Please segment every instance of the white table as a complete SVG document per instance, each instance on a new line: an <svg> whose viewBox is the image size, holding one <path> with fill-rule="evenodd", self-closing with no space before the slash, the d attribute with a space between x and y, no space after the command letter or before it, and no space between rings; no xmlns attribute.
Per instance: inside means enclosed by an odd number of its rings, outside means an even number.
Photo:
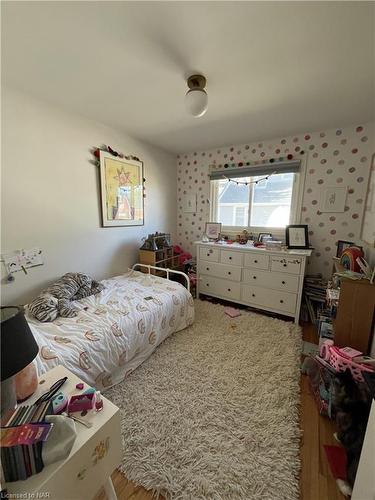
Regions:
<svg viewBox="0 0 375 500"><path fill-rule="evenodd" d="M15 498L47 498L51 500L91 500L103 486L104 487L108 500L115 500L117 497L110 477L115 468L120 464L122 456L122 446L120 418L120 412L118 408L103 396L104 409L98 413L90 412L84 419L93 423L92 427L88 428L76 422L77 437L69 456L64 460L59 461L47 466L39 473L23 481L7 483L6 487L9 494L19 494ZM32 404L59 379L67 375L68 379L60 390L69 395L78 394L82 392L76 388L76 384L82 381L63 366L57 366L39 378L38 391L24 404ZM18 496L21 494L27 494L27 496ZM86 383L84 389L89 387Z"/></svg>

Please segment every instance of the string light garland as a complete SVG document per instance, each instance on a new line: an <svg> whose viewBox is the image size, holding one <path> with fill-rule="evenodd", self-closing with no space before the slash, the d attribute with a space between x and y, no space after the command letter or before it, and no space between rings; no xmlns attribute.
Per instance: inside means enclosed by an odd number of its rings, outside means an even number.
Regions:
<svg viewBox="0 0 375 500"><path fill-rule="evenodd" d="M224 175L223 174L223 178L227 180L228 182L232 182L236 184L237 185L244 185L246 186L252 184L257 184L262 181L267 180L273 175L277 173L276 171L268 175L255 181L237 181L228 177Z"/></svg>

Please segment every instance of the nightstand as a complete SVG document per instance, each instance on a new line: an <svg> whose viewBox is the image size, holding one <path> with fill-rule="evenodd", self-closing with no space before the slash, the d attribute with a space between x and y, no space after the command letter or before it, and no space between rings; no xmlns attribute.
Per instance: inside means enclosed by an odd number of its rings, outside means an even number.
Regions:
<svg viewBox="0 0 375 500"><path fill-rule="evenodd" d="M9 494L14 494L14 498L34 498L54 500L91 500L103 486L109 500L117 499L110 476L116 467L120 464L122 456L122 446L120 418L120 410L108 400L102 396L104 406L103 410L90 416L86 415L85 420L93 423L92 427L88 428L76 421L77 437L69 456L64 460L59 461L45 467L42 472L31 477L24 481L8 483L5 486ZM39 377L39 384L36 393L24 403L31 404L50 388L52 384L61 378L67 376L67 380L61 389L67 396L83 392L76 389L76 384L82 382L78 377L62 366L57 366L45 374ZM89 387L85 383L85 388Z"/></svg>

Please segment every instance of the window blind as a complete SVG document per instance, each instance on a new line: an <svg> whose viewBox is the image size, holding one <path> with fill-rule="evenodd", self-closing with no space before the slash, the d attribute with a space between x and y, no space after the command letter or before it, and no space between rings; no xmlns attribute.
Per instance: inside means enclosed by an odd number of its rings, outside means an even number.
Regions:
<svg viewBox="0 0 375 500"><path fill-rule="evenodd" d="M282 161L270 163L266 163L259 165L254 165L232 168L228 168L220 170L213 170L209 175L210 180L219 180L225 177L233 179L236 178L258 176L266 176L274 173L278 174L285 173L296 173L300 171L301 164L301 160L291 160L289 161Z"/></svg>

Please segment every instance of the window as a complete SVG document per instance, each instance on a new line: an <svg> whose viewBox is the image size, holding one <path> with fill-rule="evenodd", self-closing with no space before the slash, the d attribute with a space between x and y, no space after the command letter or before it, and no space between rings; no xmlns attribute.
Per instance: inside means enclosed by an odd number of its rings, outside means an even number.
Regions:
<svg viewBox="0 0 375 500"><path fill-rule="evenodd" d="M255 182L260 179L264 179L264 175L251 176L232 179L241 183L248 182L248 185L230 182L226 179L211 180L211 220L222 223L223 227L244 228L284 228L289 224L299 222L296 218L298 202L298 188L300 173L296 172L273 173L267 180L262 180L258 183Z"/></svg>

